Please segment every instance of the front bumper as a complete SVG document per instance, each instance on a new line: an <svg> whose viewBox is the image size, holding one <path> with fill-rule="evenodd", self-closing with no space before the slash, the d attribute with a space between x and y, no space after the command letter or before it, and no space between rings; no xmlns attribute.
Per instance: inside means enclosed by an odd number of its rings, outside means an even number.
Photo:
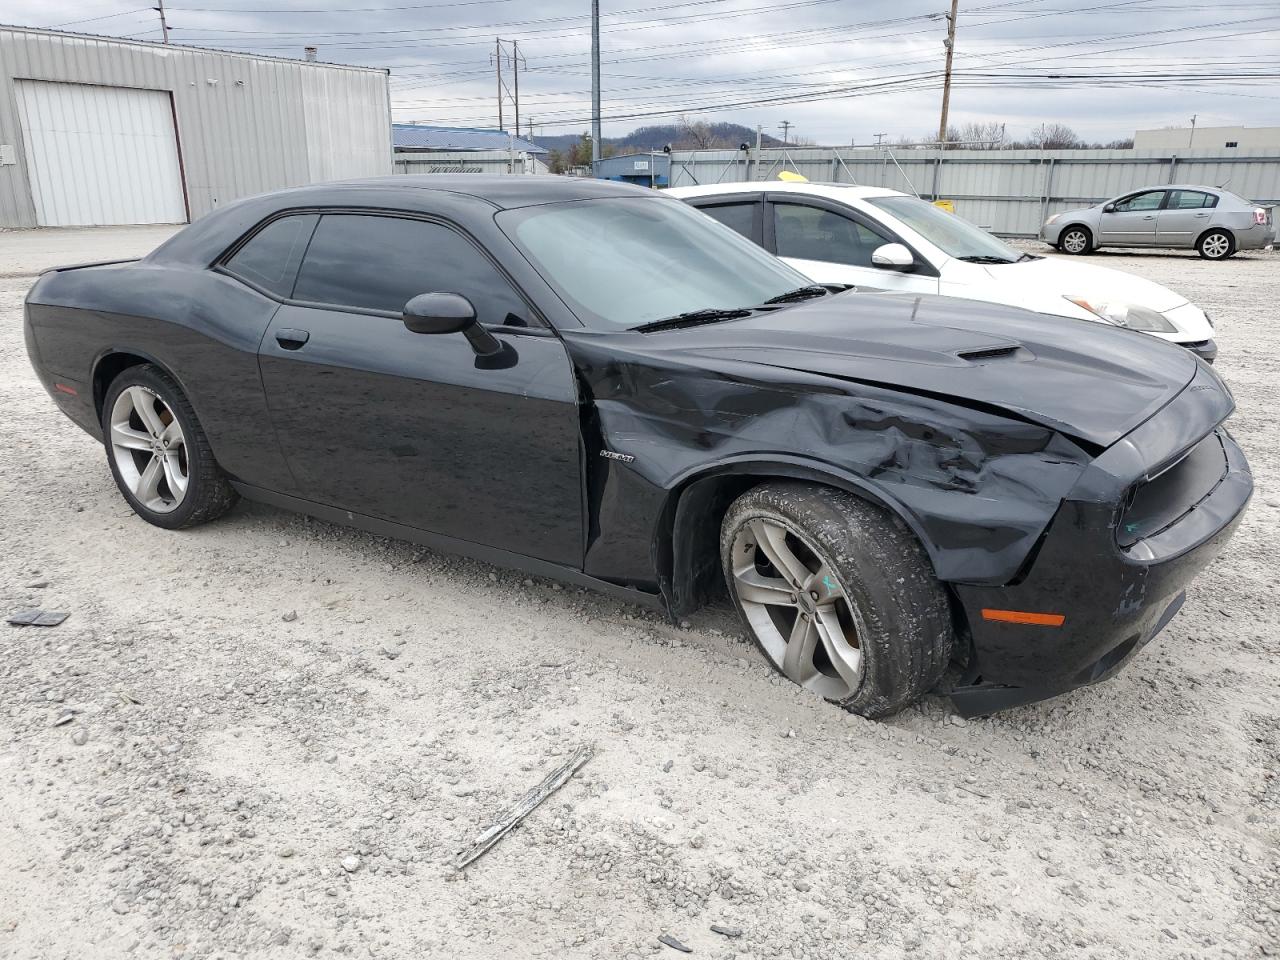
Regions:
<svg viewBox="0 0 1280 960"><path fill-rule="evenodd" d="M1051 224L1047 223L1042 225L1039 235L1039 239L1046 243L1055 246L1058 244L1060 235L1064 224L1061 220Z"/></svg>
<svg viewBox="0 0 1280 960"><path fill-rule="evenodd" d="M1178 344L1189 350L1208 363L1213 364L1218 354L1218 348L1215 340L1210 339L1204 341L1184 343Z"/></svg>
<svg viewBox="0 0 1280 960"><path fill-rule="evenodd" d="M1219 424L1231 403L1204 403L1206 389L1221 390L1214 375L1203 369L1191 385L1158 415L1098 457L1060 507L1028 567L1015 583L994 587L952 584L969 624L973 653L967 675L950 696L963 716L976 716L1051 697L1112 677L1175 616L1190 581L1218 554L1238 526L1254 485L1242 450ZM1220 460L1221 473L1206 494L1199 490L1176 518L1122 548L1118 528L1134 484L1176 470L1204 442ZM1064 616L1060 627L989 619L984 611L1048 612Z"/></svg>

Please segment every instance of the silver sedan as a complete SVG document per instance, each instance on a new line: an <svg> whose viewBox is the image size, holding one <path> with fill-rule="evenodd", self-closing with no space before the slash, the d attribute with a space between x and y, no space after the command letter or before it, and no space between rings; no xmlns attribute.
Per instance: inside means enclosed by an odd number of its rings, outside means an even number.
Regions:
<svg viewBox="0 0 1280 960"><path fill-rule="evenodd" d="M1105 246L1181 248L1196 249L1204 259L1222 260L1240 250L1259 249L1275 244L1276 230L1272 209L1261 207L1223 189L1193 185L1169 185L1139 189L1091 207L1071 210L1052 215L1041 228L1040 239L1069 254L1086 254Z"/></svg>

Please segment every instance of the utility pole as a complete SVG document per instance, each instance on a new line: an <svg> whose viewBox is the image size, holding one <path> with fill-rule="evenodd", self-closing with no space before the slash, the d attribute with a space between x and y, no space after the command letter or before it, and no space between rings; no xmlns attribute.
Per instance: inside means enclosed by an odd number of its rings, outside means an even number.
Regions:
<svg viewBox="0 0 1280 960"><path fill-rule="evenodd" d="M517 137L520 131L519 104L519 60L518 41L513 39L512 42L512 64L514 75L514 108L515 130Z"/></svg>
<svg viewBox="0 0 1280 960"><path fill-rule="evenodd" d="M591 14L592 104L592 164L601 158L601 115L600 40L600 17L599 0L592 0Z"/></svg>
<svg viewBox="0 0 1280 960"><path fill-rule="evenodd" d="M752 173L752 180L758 180L760 160L760 155L762 144L762 125L756 125L756 138L755 153L753 158L754 164L754 169Z"/></svg>
<svg viewBox="0 0 1280 960"><path fill-rule="evenodd" d="M166 14L164 6L164 0L157 0L158 5L154 8L158 13L163 37L163 41L166 45L170 42L169 37L169 27L167 23Z"/></svg>
<svg viewBox="0 0 1280 960"><path fill-rule="evenodd" d="M502 43L500 38L495 38L495 50L494 59L496 67L497 83L498 127L500 131L504 130L503 115L503 107L504 91L502 79Z"/></svg>
<svg viewBox="0 0 1280 960"><path fill-rule="evenodd" d="M1191 129L1188 143L1188 147L1191 148L1193 143L1195 130L1198 114L1191 117Z"/></svg>
<svg viewBox="0 0 1280 960"><path fill-rule="evenodd" d="M782 144L784 148L787 146L788 140L788 134L789 130L792 125L789 121L784 121L779 124L779 127L782 131Z"/></svg>
<svg viewBox="0 0 1280 960"><path fill-rule="evenodd" d="M948 30L944 45L946 50L943 95L938 139L940 146L946 142L954 46L958 5L958 0L951 0L950 12L948 16Z"/></svg>

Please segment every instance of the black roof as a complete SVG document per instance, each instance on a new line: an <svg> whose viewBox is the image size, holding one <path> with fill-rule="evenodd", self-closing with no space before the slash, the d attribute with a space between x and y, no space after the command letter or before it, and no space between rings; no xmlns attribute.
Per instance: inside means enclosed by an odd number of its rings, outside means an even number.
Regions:
<svg viewBox="0 0 1280 960"><path fill-rule="evenodd" d="M429 211L441 204L440 193L450 196L452 205L470 206L477 211L501 210L539 204L612 197L658 197L650 189L612 181L547 175L517 175L428 174L422 175L399 175L307 185L242 199L206 214L156 249L147 259L153 262L208 263L246 230L271 214L294 208L337 207L347 206Z"/></svg>
<svg viewBox="0 0 1280 960"><path fill-rule="evenodd" d="M414 175L397 175L339 182L298 188L300 192L311 190L321 191L344 187L366 187L382 189L415 189L445 191L477 198L503 209L542 203L634 195L646 188L600 179L545 175L418 174Z"/></svg>

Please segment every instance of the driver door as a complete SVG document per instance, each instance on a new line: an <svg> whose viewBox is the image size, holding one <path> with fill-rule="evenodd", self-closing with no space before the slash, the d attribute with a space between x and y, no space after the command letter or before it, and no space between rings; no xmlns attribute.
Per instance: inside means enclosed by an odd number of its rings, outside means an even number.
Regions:
<svg viewBox="0 0 1280 960"><path fill-rule="evenodd" d="M818 283L847 283L856 285L862 292L897 291L920 293L938 293L937 276L878 267L872 264L872 253L881 246L898 241L881 228L876 228L836 205L785 194L770 195L764 224L766 248Z"/></svg>
<svg viewBox="0 0 1280 960"><path fill-rule="evenodd" d="M1100 239L1101 244L1134 245L1154 245L1159 212L1165 202L1166 190L1153 190L1135 194L1116 202L1112 212L1101 212L1099 221Z"/></svg>
<svg viewBox="0 0 1280 960"><path fill-rule="evenodd" d="M575 380L565 348L488 256L466 237L444 223L414 217L365 213L324 213L305 251L291 295L277 311L260 347L260 366L275 433L303 497L318 503L569 566L582 566L580 435ZM482 369L463 335L410 333L400 318L405 302L424 292L453 292L470 299L480 321L515 350L515 362L502 369Z"/></svg>

